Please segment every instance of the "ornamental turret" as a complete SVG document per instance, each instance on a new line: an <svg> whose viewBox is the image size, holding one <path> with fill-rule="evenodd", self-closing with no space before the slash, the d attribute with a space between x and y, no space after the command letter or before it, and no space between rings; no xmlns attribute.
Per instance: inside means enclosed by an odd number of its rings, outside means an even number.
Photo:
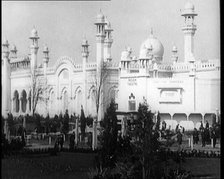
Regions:
<svg viewBox="0 0 224 179"><path fill-rule="evenodd" d="M83 72L83 82L84 80L83 89L84 101L83 108L84 106L84 111L87 111L87 99L86 101L87 97L87 75L86 66L88 62L89 51L88 49L89 45L88 42L85 37L84 37L82 41L82 56L83 60L82 64Z"/></svg>
<svg viewBox="0 0 224 179"><path fill-rule="evenodd" d="M99 86L103 86L101 76L102 78L102 69L104 65L103 66L104 58L104 47L105 33L105 29L106 21L105 23L105 18L100 9L100 13L97 16L95 24L96 26L97 31L96 36L96 52L97 70L97 85L99 85L95 88L99 89L99 88L103 89L104 88ZM103 117L104 112L103 109L104 109L103 104L103 91L100 90L102 95L100 95L99 104L100 107L99 108L97 118L98 116L98 121L102 119Z"/></svg>
<svg viewBox="0 0 224 179"><path fill-rule="evenodd" d="M178 60L178 53L177 55L178 52L177 47L174 45L172 49L172 54L171 59L174 65L175 64L176 64Z"/></svg>
<svg viewBox="0 0 224 179"><path fill-rule="evenodd" d="M112 37L112 33L113 29L112 30L110 22L107 19L106 17L105 19L106 24L105 27L105 33L104 48L104 61L107 62L111 61L112 60L111 53L111 48L113 41Z"/></svg>
<svg viewBox="0 0 224 179"><path fill-rule="evenodd" d="M44 54L43 60L43 64L44 74L46 77L47 66L48 68L49 56L49 50L46 44L44 45L43 56Z"/></svg>
<svg viewBox="0 0 224 179"><path fill-rule="evenodd" d="M17 49L15 45L12 45L10 52L11 52L10 55L11 58L17 58Z"/></svg>
<svg viewBox="0 0 224 179"><path fill-rule="evenodd" d="M189 3L186 3L183 11L181 15L182 16L184 17L184 24L182 28L182 30L184 34L184 60L185 62L189 62L191 52L192 53L194 53L194 36L196 29L197 29L195 24L194 23L194 17L197 16L197 13L195 13L194 6L192 3L188 2Z"/></svg>
<svg viewBox="0 0 224 179"><path fill-rule="evenodd" d="M30 49L31 57L31 71L34 72L34 71L37 67L37 53L39 48L38 45L38 39L39 39L37 31L35 28L36 27L34 27L31 32L31 34L29 38L31 41Z"/></svg>
<svg viewBox="0 0 224 179"><path fill-rule="evenodd" d="M10 78L11 72L10 68L9 51L9 45L8 40L4 40L2 46L2 85L1 83L2 87L2 114L5 118L7 115L7 113L11 111L11 101L10 97L11 93L11 83Z"/></svg>

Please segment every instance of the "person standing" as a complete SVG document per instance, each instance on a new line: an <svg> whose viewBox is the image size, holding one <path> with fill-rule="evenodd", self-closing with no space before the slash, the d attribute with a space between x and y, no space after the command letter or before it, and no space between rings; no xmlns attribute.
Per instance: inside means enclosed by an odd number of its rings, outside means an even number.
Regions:
<svg viewBox="0 0 224 179"><path fill-rule="evenodd" d="M201 124L199 130L201 131L204 127L203 126L203 122L201 120Z"/></svg>
<svg viewBox="0 0 224 179"><path fill-rule="evenodd" d="M74 148L74 143L75 137L75 133L73 132L70 137L70 150L73 150Z"/></svg>
<svg viewBox="0 0 224 179"><path fill-rule="evenodd" d="M205 147L205 130L206 129L202 128L201 131L202 145L202 147Z"/></svg>
<svg viewBox="0 0 224 179"><path fill-rule="evenodd" d="M180 131L181 130L178 130L177 135L178 149L179 151L181 149L182 141L182 135Z"/></svg>
<svg viewBox="0 0 224 179"><path fill-rule="evenodd" d="M176 127L175 132L178 133L179 128L179 124L177 124Z"/></svg>
<svg viewBox="0 0 224 179"><path fill-rule="evenodd" d="M196 128L194 128L193 137L193 144L198 144L199 138L198 132Z"/></svg>
<svg viewBox="0 0 224 179"><path fill-rule="evenodd" d="M206 124L205 128L208 129L209 129L209 125L208 121L206 121Z"/></svg>
<svg viewBox="0 0 224 179"><path fill-rule="evenodd" d="M216 141L217 137L215 129L212 129L211 133L211 137L213 140L213 147L214 149L216 145Z"/></svg>
<svg viewBox="0 0 224 179"><path fill-rule="evenodd" d="M64 140L63 138L63 134L61 134L59 138L60 149L62 152Z"/></svg>

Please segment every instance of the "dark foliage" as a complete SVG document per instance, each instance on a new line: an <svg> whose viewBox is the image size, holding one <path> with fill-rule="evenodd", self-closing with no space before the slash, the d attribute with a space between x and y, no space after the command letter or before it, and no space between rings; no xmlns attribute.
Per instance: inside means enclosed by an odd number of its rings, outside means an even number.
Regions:
<svg viewBox="0 0 224 179"><path fill-rule="evenodd" d="M82 140L85 136L86 122L86 120L83 108L81 105L81 113L80 120L81 126L81 130Z"/></svg>
<svg viewBox="0 0 224 179"><path fill-rule="evenodd" d="M117 148L117 139L118 133L117 124L117 120L115 103L112 101L110 104L109 108L107 110L104 118L102 122L103 131L101 137L101 142L102 148L100 154L99 153L101 160L103 168L104 167L112 167L114 166L116 161L116 157L115 153Z"/></svg>

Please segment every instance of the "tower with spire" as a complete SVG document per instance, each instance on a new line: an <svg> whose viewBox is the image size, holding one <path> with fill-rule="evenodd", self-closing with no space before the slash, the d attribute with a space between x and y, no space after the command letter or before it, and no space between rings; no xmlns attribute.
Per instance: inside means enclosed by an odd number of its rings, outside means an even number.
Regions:
<svg viewBox="0 0 224 179"><path fill-rule="evenodd" d="M83 59L82 63L83 73L83 88L84 92L82 93L84 94L83 97L84 101L83 99L84 102L83 107L84 107L84 111L87 111L87 77L86 66L88 62L89 51L88 49L89 45L88 42L85 37L83 37L82 46L82 57Z"/></svg>
<svg viewBox="0 0 224 179"><path fill-rule="evenodd" d="M192 3L188 2L185 5L184 9L181 15L182 16L184 17L184 24L182 28L182 30L184 34L184 60L185 62L189 62L190 56L192 52L193 55L194 51L194 36L196 29L197 29L195 24L194 23L194 17L197 16L197 13L195 13L194 6Z"/></svg>
<svg viewBox="0 0 224 179"><path fill-rule="evenodd" d="M99 71L101 67L104 60L104 41L106 36L105 33L105 27L106 23L105 21L105 17L102 13L100 9L99 15L98 13L95 24L96 26L97 31L96 36L96 53L97 67L98 71Z"/></svg>
<svg viewBox="0 0 224 179"><path fill-rule="evenodd" d="M96 87L99 93L99 90L101 94L100 97L99 102L98 117L98 121L102 119L100 118L103 118L103 93L101 90L103 89L102 78L102 70L104 63L104 47L105 33L105 29L106 21L105 23L105 18L100 9L99 15L98 13L97 18L95 24L97 29L96 38L96 62L97 66L96 73L96 82L97 86Z"/></svg>
<svg viewBox="0 0 224 179"><path fill-rule="evenodd" d="M38 45L38 39L39 39L37 31L35 27L34 27L31 32L31 34L29 38L31 41L30 49L31 65L31 72L33 73L34 71L37 67L37 53L39 48Z"/></svg>
<svg viewBox="0 0 224 179"><path fill-rule="evenodd" d="M113 41L111 33L114 30L111 27L111 25L106 16L105 21L106 22L105 29L105 34L104 49L104 61L107 62L112 60L111 53L111 48Z"/></svg>
<svg viewBox="0 0 224 179"><path fill-rule="evenodd" d="M43 59L43 63L44 75L46 79L47 74L47 70L49 59L49 50L46 44L44 46L43 55L44 55Z"/></svg>
<svg viewBox="0 0 224 179"><path fill-rule="evenodd" d="M7 115L7 113L11 111L11 101L10 97L11 93L11 82L10 78L11 72L10 67L9 50L9 45L8 40L5 39L3 42L2 47L2 87L1 85L2 91L2 114L5 118Z"/></svg>

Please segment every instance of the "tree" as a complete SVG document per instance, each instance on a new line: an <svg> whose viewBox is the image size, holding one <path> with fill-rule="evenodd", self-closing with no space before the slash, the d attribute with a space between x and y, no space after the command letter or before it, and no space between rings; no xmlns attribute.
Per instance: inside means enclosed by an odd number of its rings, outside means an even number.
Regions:
<svg viewBox="0 0 224 179"><path fill-rule="evenodd" d="M65 135L66 134L69 132L69 119L68 110L66 110L63 121L62 131Z"/></svg>
<svg viewBox="0 0 224 179"><path fill-rule="evenodd" d="M96 110L97 120L100 121L100 113L102 113L103 112L99 110L101 106L102 106L104 102L103 95L103 90L105 86L106 78L107 80L108 74L107 64L106 62L102 62L100 67L96 67L98 68L95 74L94 76L93 74L93 82L95 90L94 88L93 92L93 96L96 108Z"/></svg>
<svg viewBox="0 0 224 179"><path fill-rule="evenodd" d="M84 113L83 106L81 106L81 114L80 119L81 125L81 129L82 141L84 139L85 135L86 121L85 114Z"/></svg>
<svg viewBox="0 0 224 179"><path fill-rule="evenodd" d="M102 122L102 126L103 130L101 138L101 143L102 147L101 156L103 160L103 164L101 164L105 167L110 167L114 165L115 165L116 157L115 152L116 154L117 147L118 129L117 123L116 108L114 101L112 100L108 108L107 109L106 113Z"/></svg>
<svg viewBox="0 0 224 179"><path fill-rule="evenodd" d="M161 119L159 111L158 112L157 117L155 130L159 130L160 128Z"/></svg>
<svg viewBox="0 0 224 179"><path fill-rule="evenodd" d="M32 72L31 73L31 107L33 117L36 111L36 108L39 101L43 101L46 105L47 107L47 97L46 93L48 88L47 81L48 80L39 77L36 71Z"/></svg>
<svg viewBox="0 0 224 179"><path fill-rule="evenodd" d="M139 104L138 113L138 118L135 122L134 134L135 138L134 147L135 145L135 155L138 155L140 159L142 167L142 177L143 179L152 177L154 169L156 157L157 157L157 153L156 153L159 148L158 135L157 131L153 129L154 124L153 121L153 115L154 115L148 108L148 106L146 102Z"/></svg>

